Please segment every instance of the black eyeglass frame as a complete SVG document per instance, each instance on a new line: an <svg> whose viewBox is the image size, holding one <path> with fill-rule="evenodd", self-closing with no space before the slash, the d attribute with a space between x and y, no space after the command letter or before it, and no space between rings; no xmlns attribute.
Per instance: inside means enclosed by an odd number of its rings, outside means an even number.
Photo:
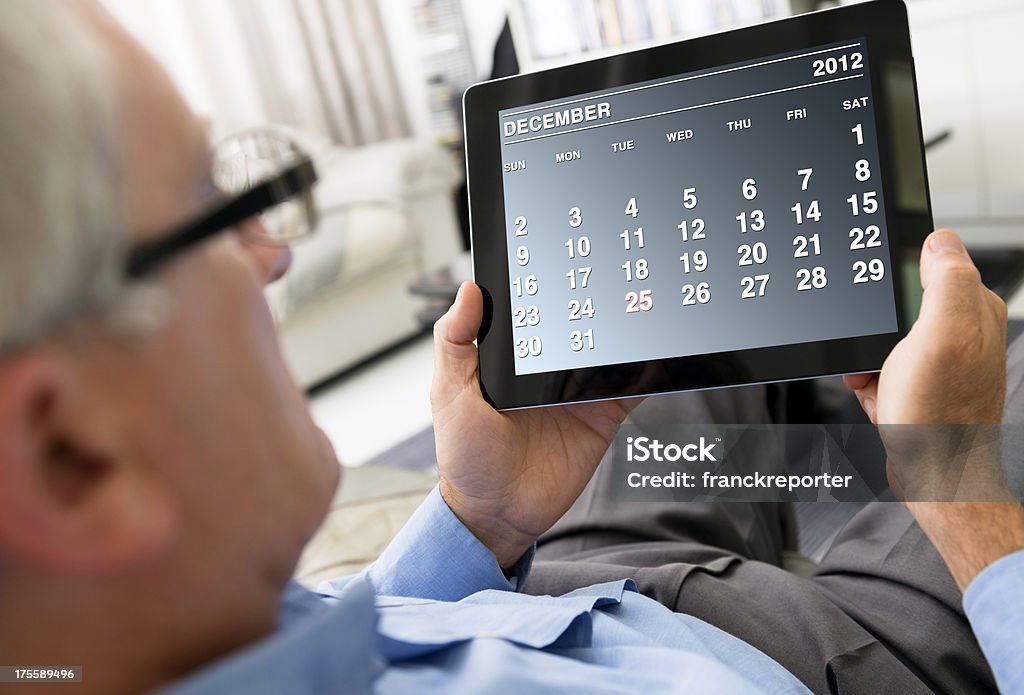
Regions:
<svg viewBox="0 0 1024 695"><path fill-rule="evenodd" d="M304 156L276 175L235 196L231 197L154 239L137 245L129 252L125 267L125 274L130 278L139 278L153 271L180 253L217 234L297 196L308 193L317 180L317 174L311 158ZM285 244L286 240L277 241L267 238L266 244Z"/></svg>

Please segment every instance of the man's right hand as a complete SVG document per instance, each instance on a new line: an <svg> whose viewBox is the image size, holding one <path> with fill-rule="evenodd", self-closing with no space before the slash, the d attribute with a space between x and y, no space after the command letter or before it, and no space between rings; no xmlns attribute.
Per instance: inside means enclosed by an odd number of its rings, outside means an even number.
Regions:
<svg viewBox="0 0 1024 695"><path fill-rule="evenodd" d="M1007 309L1004 302L982 284L979 273L958 236L950 230L938 230L926 239L921 252L921 280L924 291L920 315L910 332L891 352L880 373L851 375L843 378L848 387L854 390L867 415L877 424L998 424L1001 420L1005 397Z"/></svg>
<svg viewBox="0 0 1024 695"><path fill-rule="evenodd" d="M879 424L889 455L888 474L895 493L905 500L971 499L992 501L946 502L907 501L907 506L943 557L962 590L990 563L1024 547L1024 510L1017 501L994 501L1012 499L1002 479L1000 447L982 447L953 463L952 451L943 451L946 440L938 427L903 428L899 425L997 425L1001 422L1006 390L1006 334L1007 312L1004 302L981 283L980 276L958 236L949 230L939 230L927 237L921 254L921 280L924 291L920 316L907 336L895 347L878 374L851 375L844 378L873 422Z"/></svg>

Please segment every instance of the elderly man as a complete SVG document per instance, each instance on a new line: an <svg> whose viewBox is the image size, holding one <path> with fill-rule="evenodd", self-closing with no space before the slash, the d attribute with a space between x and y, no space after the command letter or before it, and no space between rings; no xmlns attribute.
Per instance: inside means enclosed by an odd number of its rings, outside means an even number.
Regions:
<svg viewBox="0 0 1024 695"><path fill-rule="evenodd" d="M951 607L961 657L923 674L868 624L861 644L841 644L845 660L829 664L784 663L701 619L675 612L636 592L627 575L556 598L523 595L536 539L566 512L586 485L631 403L613 402L509 414L494 412L479 395L473 340L481 319L481 292L469 284L435 331L437 356L433 400L441 482L393 544L365 574L335 581L316 594L289 583L299 553L324 516L338 479L339 465L282 362L261 287L287 271L289 251L256 214L308 190L312 172L300 160L246 194L211 196L211 164L202 127L149 56L95 5L6 0L0 4L0 197L0 663L6 666L80 665L85 676L74 692L114 694L165 688L178 693L465 692L803 692L817 690L913 692L959 668L986 687L990 678L963 616ZM946 402L964 421L997 422L1002 409L1005 309L984 287L955 234L935 233L922 252L925 301L921 319L875 381L863 376L854 383L868 412L881 422L941 422ZM964 586L994 558L1021 547L1021 536L982 533L966 553L962 533L975 512L960 507L951 516L933 508L919 516ZM991 611L1020 555L997 563L971 614L982 640L1006 627ZM1019 507L992 509L986 519L1020 530ZM997 673L1020 679L1009 654L995 652ZM876 671L856 670L858 648ZM820 591L809 579L800 591Z"/></svg>

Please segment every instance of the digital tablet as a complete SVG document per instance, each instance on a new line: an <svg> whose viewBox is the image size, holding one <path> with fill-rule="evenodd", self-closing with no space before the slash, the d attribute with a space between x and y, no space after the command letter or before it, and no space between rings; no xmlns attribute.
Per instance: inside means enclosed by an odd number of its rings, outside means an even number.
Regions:
<svg viewBox="0 0 1024 695"><path fill-rule="evenodd" d="M480 377L486 398L499 409L524 407L876 370L909 327L916 277L912 265L932 225L907 16L903 2L881 0L801 16L564 67L473 85L463 97L474 275L485 296L485 320L479 335Z"/></svg>

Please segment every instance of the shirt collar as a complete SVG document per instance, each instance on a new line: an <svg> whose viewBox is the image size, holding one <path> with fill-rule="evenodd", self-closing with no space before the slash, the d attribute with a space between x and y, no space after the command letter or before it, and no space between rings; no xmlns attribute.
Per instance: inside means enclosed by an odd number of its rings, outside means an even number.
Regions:
<svg viewBox="0 0 1024 695"><path fill-rule="evenodd" d="M365 581L354 579L337 595L335 604L304 619L292 621L289 627L270 636L158 691L160 695L224 695L228 693L311 695L326 692L344 683L346 692L357 693L371 692L373 683L387 666L378 648L377 617L372 589Z"/></svg>

